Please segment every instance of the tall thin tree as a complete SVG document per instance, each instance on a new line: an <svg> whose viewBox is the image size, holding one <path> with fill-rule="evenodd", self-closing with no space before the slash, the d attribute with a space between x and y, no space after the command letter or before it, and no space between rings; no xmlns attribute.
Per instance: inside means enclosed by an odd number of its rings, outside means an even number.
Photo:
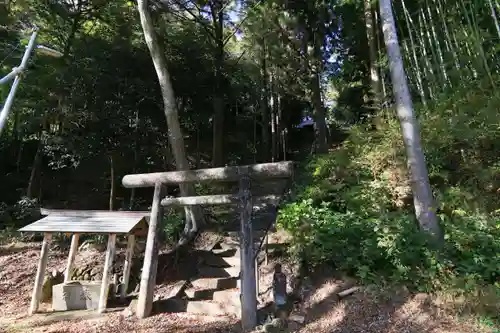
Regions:
<svg viewBox="0 0 500 333"><path fill-rule="evenodd" d="M393 14L391 6L391 0L380 0L380 13L385 42L387 50L390 70L394 94L396 101L397 115L399 119L408 161L408 166L412 187L415 211L417 219L422 230L426 231L436 239L440 239L442 234L436 214L435 206L429 182L429 178L421 143L419 126L413 109L413 105L408 86L405 73Z"/></svg>
<svg viewBox="0 0 500 333"><path fill-rule="evenodd" d="M381 92L379 73L377 67L377 53L375 37L374 30L374 21L372 11L372 5L371 0L364 0L364 11L366 30L367 39L369 52L369 65L370 75L371 91L373 96L375 107L378 107L382 99Z"/></svg>
<svg viewBox="0 0 500 333"><path fill-rule="evenodd" d="M185 151L184 138L181 130L175 97L173 89L162 46L159 41L157 34L154 28L151 15L149 11L147 0L138 0L137 4L145 40L149 50L157 75L161 90L164 107L164 111L167 122L169 135L168 136L176 164L178 170L185 170L189 169L189 165ZM186 218L186 222L184 234L180 241L181 244L191 239L196 233L200 224L204 224L204 216L200 207L185 208ZM182 184L180 188L182 196L189 196L194 195L195 191L193 184Z"/></svg>
<svg viewBox="0 0 500 333"><path fill-rule="evenodd" d="M413 37L413 30L410 26L410 22L411 18L405 4L404 0L401 1L403 8L405 20L410 42L411 55L415 68L415 72L417 84L422 103L427 110L427 103L423 84L422 75L420 69L420 67L415 48L415 43Z"/></svg>

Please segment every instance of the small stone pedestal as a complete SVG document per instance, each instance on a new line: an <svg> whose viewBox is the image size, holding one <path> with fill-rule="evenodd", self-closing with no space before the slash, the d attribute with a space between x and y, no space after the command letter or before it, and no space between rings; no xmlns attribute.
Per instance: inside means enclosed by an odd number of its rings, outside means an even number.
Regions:
<svg viewBox="0 0 500 333"><path fill-rule="evenodd" d="M53 290L52 307L54 311L82 310L89 309L98 309L101 287L101 281L70 281L70 282L58 284L53 286Z"/></svg>

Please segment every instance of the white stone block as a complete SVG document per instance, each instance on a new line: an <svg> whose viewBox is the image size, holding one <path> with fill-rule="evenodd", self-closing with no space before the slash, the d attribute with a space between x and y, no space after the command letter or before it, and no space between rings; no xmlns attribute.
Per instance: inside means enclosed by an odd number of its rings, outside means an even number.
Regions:
<svg viewBox="0 0 500 333"><path fill-rule="evenodd" d="M101 285L101 281L68 281L70 282L53 285L52 307L54 311L81 310L88 309L97 309L98 307Z"/></svg>

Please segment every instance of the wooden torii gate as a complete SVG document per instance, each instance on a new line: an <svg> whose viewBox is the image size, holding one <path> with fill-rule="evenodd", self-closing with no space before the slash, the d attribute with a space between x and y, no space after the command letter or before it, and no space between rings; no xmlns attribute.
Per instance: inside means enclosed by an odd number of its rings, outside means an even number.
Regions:
<svg viewBox="0 0 500 333"><path fill-rule="evenodd" d="M158 260L158 239L159 227L163 212L162 206L180 205L182 206L213 205L240 203L240 235L241 277L241 300L242 304L241 315L242 327L244 331L250 331L256 326L257 322L256 276L251 219L253 207L253 200L251 192L251 180L262 180L274 178L287 178L291 176L293 171L293 162L278 162L241 166L154 173L125 175L121 183L128 188L135 188L154 187L154 193L146 245L137 309L137 316L141 318L149 316L152 310L153 298ZM210 181L229 182L239 181L239 195L214 195L172 198L162 198L165 194L163 185L170 184L197 183ZM276 196L255 197L258 201L269 202L276 202Z"/></svg>

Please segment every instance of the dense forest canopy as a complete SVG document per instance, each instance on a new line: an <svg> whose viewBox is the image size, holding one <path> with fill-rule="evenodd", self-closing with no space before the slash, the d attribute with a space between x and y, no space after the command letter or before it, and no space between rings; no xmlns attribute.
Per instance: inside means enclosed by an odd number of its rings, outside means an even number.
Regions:
<svg viewBox="0 0 500 333"><path fill-rule="evenodd" d="M151 192L126 190L119 184L122 176L130 173L293 160L300 163L291 196L281 211L279 223L294 236L293 251L315 263L326 262L364 279L388 278L426 288L440 287L438 281L467 279L498 287L500 242L498 208L500 181L499 161L500 53L500 3L496 0L442 0L394 1L347 0L269 1L239 0L63 1L5 1L0 12L0 56L3 76L19 63L33 27L39 27L38 43L59 50L64 55L57 59L34 52L18 89L6 127L0 138L0 226L7 227L28 222L39 205L57 208L88 209L148 209ZM436 249L418 228L442 233ZM183 188L182 193L211 191L211 188ZM6 100L11 84L1 85L1 99ZM314 120L314 126L298 126L307 116ZM199 220L199 210L190 219Z"/></svg>

